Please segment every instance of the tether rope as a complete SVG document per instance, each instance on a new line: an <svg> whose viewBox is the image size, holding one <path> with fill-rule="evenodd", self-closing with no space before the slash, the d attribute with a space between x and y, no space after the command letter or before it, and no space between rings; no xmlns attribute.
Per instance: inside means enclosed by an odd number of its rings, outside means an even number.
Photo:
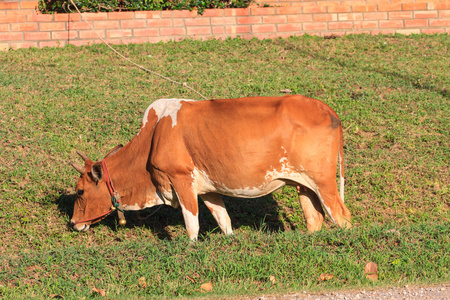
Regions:
<svg viewBox="0 0 450 300"><path fill-rule="evenodd" d="M176 84L180 85L196 93L202 97L206 100L209 99L206 97L202 94L189 86L188 86L186 82L182 83L175 81L156 72L148 69L134 62L123 55L113 48L110 44L105 41L93 27L86 19L80 11L76 4L75 4L73 0L70 0L72 4L75 8L80 16L81 16L82 20L86 22L91 29L99 38L102 42L116 54L130 63L135 66L149 73L157 76L173 83Z"/></svg>

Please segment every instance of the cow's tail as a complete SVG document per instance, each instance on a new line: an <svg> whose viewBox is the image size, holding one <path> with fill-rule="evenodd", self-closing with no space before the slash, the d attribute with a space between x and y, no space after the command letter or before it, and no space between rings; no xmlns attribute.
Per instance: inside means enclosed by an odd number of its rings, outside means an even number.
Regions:
<svg viewBox="0 0 450 300"><path fill-rule="evenodd" d="M339 184L340 190L340 196L343 202L344 202L344 181L345 183L344 174L344 167L343 138L343 132L342 123L339 129L340 135L339 140L340 138L338 157L339 168L340 180Z"/></svg>

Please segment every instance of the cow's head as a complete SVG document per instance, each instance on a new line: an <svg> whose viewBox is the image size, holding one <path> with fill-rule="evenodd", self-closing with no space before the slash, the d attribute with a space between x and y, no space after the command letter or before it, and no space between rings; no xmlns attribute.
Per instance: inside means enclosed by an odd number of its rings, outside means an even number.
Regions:
<svg viewBox="0 0 450 300"><path fill-rule="evenodd" d="M95 163L84 155L80 153L79 154L85 161L85 167L71 163L71 164L81 175L76 185L76 199L74 205L73 215L71 220L71 224L76 231L87 231L91 225L99 221L105 217L111 206L111 197L103 177L103 171L100 163Z"/></svg>
<svg viewBox="0 0 450 300"><path fill-rule="evenodd" d="M74 205L73 215L70 222L74 230L79 231L87 231L91 225L100 221L107 216L111 209L111 196L106 183L105 178L101 164L93 161L83 154L79 152L76 152L84 159L84 167L73 163L69 163L81 174L76 186L76 199ZM121 145L112 150L106 157L113 154L121 148Z"/></svg>

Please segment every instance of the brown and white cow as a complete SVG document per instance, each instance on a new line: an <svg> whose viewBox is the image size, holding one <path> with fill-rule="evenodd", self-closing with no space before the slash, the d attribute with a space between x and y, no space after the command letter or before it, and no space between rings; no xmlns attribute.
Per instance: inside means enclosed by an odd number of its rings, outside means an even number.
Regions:
<svg viewBox="0 0 450 300"><path fill-rule="evenodd" d="M225 234L232 234L231 222L220 195L250 198L261 197L285 185L291 185L297 187L308 230L312 232L321 229L324 215L322 205L333 221L341 227L350 227L350 214L343 201L343 132L340 120L335 112L321 101L298 95L282 97L260 97L199 101L176 99L163 99L155 101L146 110L139 133L128 144L108 155L100 162L94 162L83 156L85 163L84 167L72 164L81 174L76 186L77 195L71 222L76 231L85 231L92 224L101 220L110 212L112 194L120 195L120 210L139 210L162 204L181 207L189 239L197 239L199 228L197 195L201 197ZM340 194L336 184L336 172L340 165ZM107 186L111 181L113 190Z"/></svg>

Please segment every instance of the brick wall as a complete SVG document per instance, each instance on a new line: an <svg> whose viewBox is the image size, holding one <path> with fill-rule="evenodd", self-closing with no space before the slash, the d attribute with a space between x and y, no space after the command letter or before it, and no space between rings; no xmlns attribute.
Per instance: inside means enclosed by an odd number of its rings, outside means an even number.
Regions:
<svg viewBox="0 0 450 300"><path fill-rule="evenodd" d="M286 0L259 0L259 3L269 4L270 7L253 6L245 9L216 9L206 10L203 15L187 11L126 12L100 13L84 13L85 17L98 33L109 42L115 44L154 42L190 38L199 39L237 37L249 38L253 37L264 38L285 37L304 34L322 35L364 33L374 34L385 33L400 33L404 34L419 33L450 33L450 0L352 0L342 1L300 0L296 1ZM77 13L48 15L40 14L36 9L37 1L23 0L0 0L0 50L34 47L42 48L47 46L57 47L69 44L83 45L101 42L96 35Z"/></svg>

